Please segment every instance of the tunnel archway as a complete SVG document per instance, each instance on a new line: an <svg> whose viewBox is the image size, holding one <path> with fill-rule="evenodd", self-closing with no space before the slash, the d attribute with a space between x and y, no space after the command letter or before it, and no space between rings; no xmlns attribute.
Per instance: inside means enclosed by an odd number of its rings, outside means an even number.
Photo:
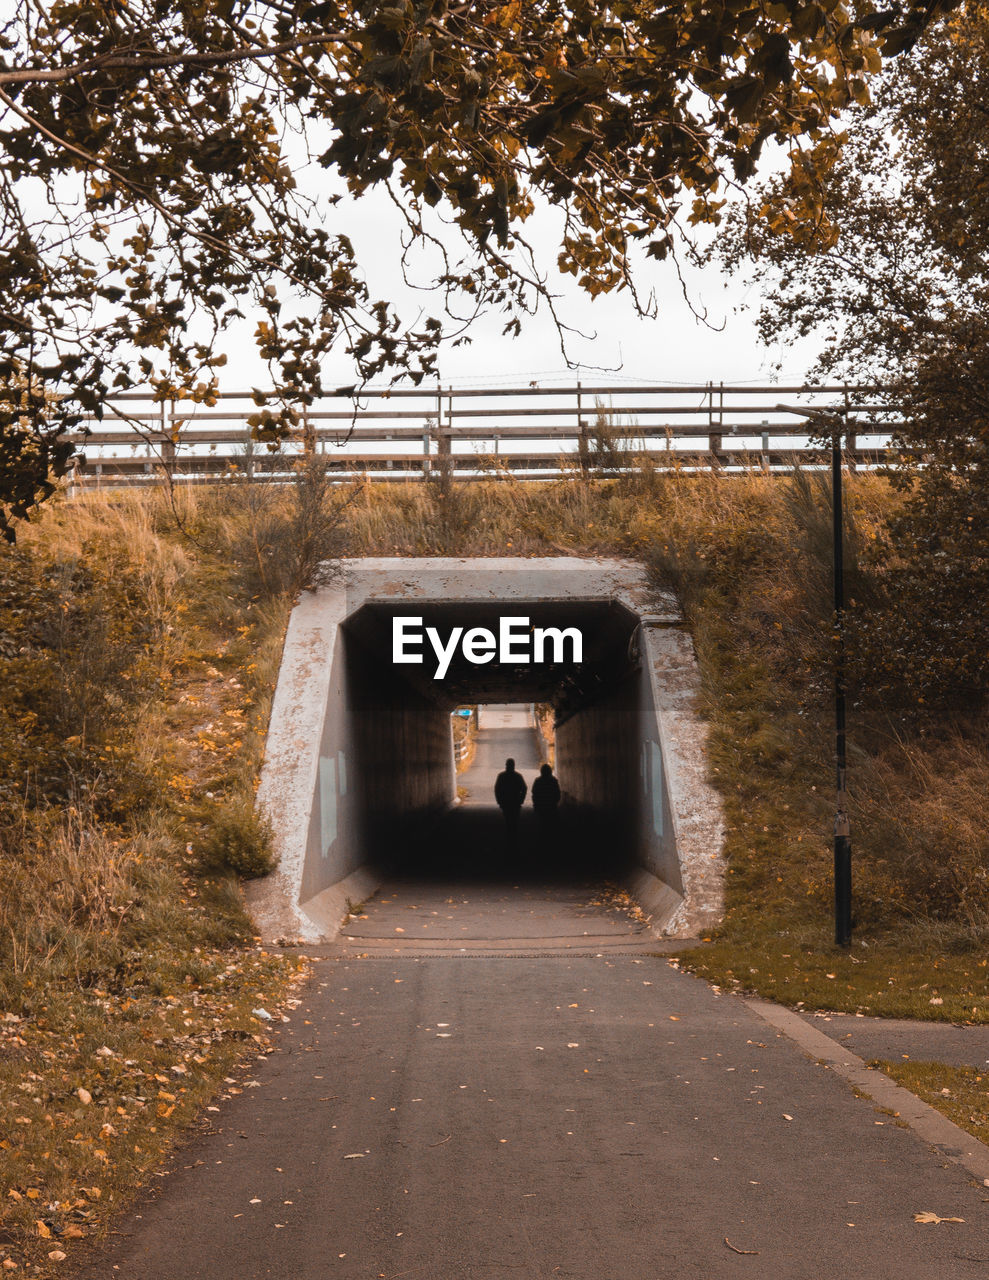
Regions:
<svg viewBox="0 0 989 1280"><path fill-rule="evenodd" d="M536 600L520 598L507 601L417 600L411 615L409 604L377 600L363 604L341 626L354 735L353 752L355 776L361 780L356 814L366 859L373 866L411 870L439 860L455 869L453 853L457 829L468 826L489 845L481 816L444 823L438 821L455 799L456 785L450 769L450 713L463 703L543 703L553 706L557 733L556 772L563 790L563 818L571 832L584 834L575 864L597 863L600 872L617 880L635 864L634 841L640 819L640 705L641 659L635 640L639 617L616 599ZM562 642L546 646L540 662L501 661L497 653L477 664L458 648L441 678L429 670L434 655L426 648L423 665L391 662L395 623L411 616L419 632L451 637L455 629L496 635L503 618L525 619L530 635L553 631ZM668 803L661 782L657 787L660 835ZM567 633L579 633L583 642L578 662ZM608 840L595 860L593 830ZM668 872L680 892L678 869L671 859Z"/></svg>
<svg viewBox="0 0 989 1280"><path fill-rule="evenodd" d="M692 709L697 677L691 646L671 599L651 591L640 567L626 562L561 558L519 561L426 558L343 561L337 581L302 601L292 615L272 714L259 799L273 821L280 858L278 870L251 891L251 902L264 937L334 938L347 904L368 897L386 869L412 864L432 840L457 796L449 713L461 702L544 702L555 708L558 776L572 828L596 857L596 873L627 882L650 914L654 932L684 936L708 925L720 912L722 823L718 798L705 780L704 732ZM493 652L484 635L503 636L507 617L510 642Z"/></svg>

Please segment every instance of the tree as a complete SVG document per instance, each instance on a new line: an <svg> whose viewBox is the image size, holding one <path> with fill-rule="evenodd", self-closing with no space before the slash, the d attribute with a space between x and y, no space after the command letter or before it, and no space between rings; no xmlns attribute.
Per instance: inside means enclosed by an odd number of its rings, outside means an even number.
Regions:
<svg viewBox="0 0 989 1280"><path fill-rule="evenodd" d="M907 497L874 557L874 567L885 586L885 604L859 619L860 640L872 683L902 701L978 706L989 691L989 628L984 605L989 593L989 147L985 104L989 99L989 4L973 3L941 20L877 85L874 104L851 113L848 143L822 184L818 221L800 220L803 196L800 172L765 184L735 215L718 251L731 268L754 254L764 278L767 263L773 270L759 320L765 338L776 340L817 333L824 339L817 370L825 377L879 384L902 456L891 477Z"/></svg>
<svg viewBox="0 0 989 1280"><path fill-rule="evenodd" d="M634 241L663 258L691 224L718 219L723 185L746 182L771 138L799 155L805 172L828 167L837 152L832 120L851 101L861 100L882 56L907 49L932 16L956 0L900 0L881 8L870 0L781 0L777 3L554 0L328 0L13 0L13 15L0 25L0 319L0 533L44 497L72 451L64 436L126 388L149 384L155 397L210 401L223 358L218 337L247 307L260 316L255 339L282 399L263 406L253 425L261 435L279 435L321 388L320 367L327 352L342 343L355 361L357 381L391 369L420 378L432 369L442 326L436 317L404 331L386 301L369 297L348 237L321 226L335 199L296 186L294 157L307 148L355 193L388 183L405 214L414 241L431 236L423 211L440 206L465 239L463 255L449 257L436 286L478 308L504 308L508 328L548 290L526 246L522 226L541 195L565 211L559 264L591 292L634 287L629 256Z"/></svg>

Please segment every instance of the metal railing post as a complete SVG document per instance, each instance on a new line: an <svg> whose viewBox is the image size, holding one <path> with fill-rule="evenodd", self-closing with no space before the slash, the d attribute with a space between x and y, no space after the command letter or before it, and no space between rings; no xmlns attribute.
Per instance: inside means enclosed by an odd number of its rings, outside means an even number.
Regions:
<svg viewBox="0 0 989 1280"><path fill-rule="evenodd" d="M709 384L709 437L708 441L712 467L716 468L721 465L722 439L721 428L723 424L723 404L724 398L723 381L720 385L719 406L717 413L717 422L715 422L715 415L713 381ZM719 430L714 430L716 425Z"/></svg>
<svg viewBox="0 0 989 1280"><path fill-rule="evenodd" d="M161 407L160 421L163 438L162 455L163 466L169 481L174 480L176 456L176 443L172 433L172 423L174 416L174 401L168 402L163 401Z"/></svg>
<svg viewBox="0 0 989 1280"><path fill-rule="evenodd" d="M432 421L427 417L423 434L423 449L422 476L424 480L428 479L431 473L430 452L430 444L432 433ZM437 391L437 424L440 420L442 415L442 386L438 382Z"/></svg>
<svg viewBox="0 0 989 1280"><path fill-rule="evenodd" d="M590 445L588 429L583 417L582 406L582 384L578 379L577 386L577 453L580 470L585 475L589 474L590 466Z"/></svg>
<svg viewBox="0 0 989 1280"><path fill-rule="evenodd" d="M856 460L857 442L856 432L847 429L845 444L848 470L852 472L857 470ZM843 394L845 421L847 425L850 421L850 398L848 388L846 383Z"/></svg>
<svg viewBox="0 0 989 1280"><path fill-rule="evenodd" d="M453 397L452 388L447 389L447 419L444 424L442 394L439 398L437 430L437 466L441 491L445 494L449 491L452 468Z"/></svg>

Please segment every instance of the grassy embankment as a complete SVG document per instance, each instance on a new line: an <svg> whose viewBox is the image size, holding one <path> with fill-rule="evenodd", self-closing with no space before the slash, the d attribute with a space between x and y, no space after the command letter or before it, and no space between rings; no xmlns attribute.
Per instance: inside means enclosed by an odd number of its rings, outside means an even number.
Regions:
<svg viewBox="0 0 989 1280"><path fill-rule="evenodd" d="M723 795L727 816L728 913L711 942L680 960L713 982L802 1006L934 1019L986 1021L989 843L983 817L989 746L979 721L917 710L913 690L876 700L859 670L850 723L857 922L854 948L842 953L830 943L831 766L827 509L814 483L769 477L646 477L640 480L454 485L448 495L421 485L371 487L331 497L329 519L264 486L185 498L180 532L160 495L61 502L23 532L18 550L3 553L4 604L0 624L4 913L0 932L1 1104L15 1119L0 1145L9 1261L42 1266L69 1235L92 1231L226 1076L235 1057L264 1050L263 1027L250 1010L287 992L292 966L255 948L229 866L263 862L265 835L250 819L249 804L291 591L293 545L304 532L308 557L339 547L354 555L474 555L619 554L642 558L683 601L701 664L713 779ZM896 500L880 477L860 476L851 482L852 551L862 563ZM851 593L868 600L875 587L865 569L850 576Z"/></svg>
<svg viewBox="0 0 989 1280"><path fill-rule="evenodd" d="M251 818L251 800L287 607L284 595L258 593L248 554L233 559L229 533L200 500L187 514L195 542L179 533L162 499L97 498L54 504L20 534L16 549L0 548L0 1115L0 1260L5 1273L36 1274L56 1270L75 1239L93 1237L215 1093L240 1090L239 1077L270 1045L259 1007L276 1017L304 972L300 961L261 951L243 907L235 866L250 868L265 857L265 832Z"/></svg>
<svg viewBox="0 0 989 1280"><path fill-rule="evenodd" d="M874 1059L869 1065L880 1070L984 1143L989 1143L989 1071L975 1067L959 1067L936 1062Z"/></svg>

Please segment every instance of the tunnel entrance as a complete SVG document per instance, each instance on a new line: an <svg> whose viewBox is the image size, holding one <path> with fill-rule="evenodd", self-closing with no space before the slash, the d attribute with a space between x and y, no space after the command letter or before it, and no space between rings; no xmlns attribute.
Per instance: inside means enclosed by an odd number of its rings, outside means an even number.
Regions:
<svg viewBox="0 0 989 1280"><path fill-rule="evenodd" d="M363 845L367 863L389 874L454 876L595 876L619 880L634 865L640 765L639 687L642 660L633 641L640 619L616 599L463 601L445 599L398 603L375 601L362 605L342 624L343 644L354 728L354 768L363 785ZM494 804L494 775L516 751L536 758L535 725L526 732L489 726L479 736L478 746L485 758L471 806L458 805L458 780L451 776L451 712L459 705L512 705L521 708L537 703L551 707L557 736L556 771L563 793L555 839L538 829L530 803L523 806L517 841L509 848L502 816ZM495 652L476 663L449 642L454 633L497 636L505 618L515 619L509 657ZM410 658L421 654L424 662L393 662L393 637L404 626L411 637L441 636L452 655L441 677L429 642L407 644ZM543 759L519 759L519 771L530 785ZM533 656L533 638L550 633L537 661L511 659L511 654Z"/></svg>
<svg viewBox="0 0 989 1280"><path fill-rule="evenodd" d="M338 581L300 602L292 616L273 710L258 801L272 818L281 856L278 870L252 890L251 901L264 936L333 939L348 905L368 897L384 877L587 877L626 882L651 914L654 933L685 935L711 922L720 909L720 808L704 777L703 730L692 709L697 674L690 642L670 599L650 591L640 567L623 562L562 558L543 560L371 560L342 562ZM507 838L502 815L492 804L459 802L450 715L459 704L528 706L548 704L555 728L555 770L562 792L558 827L550 834L527 806L516 839Z"/></svg>

